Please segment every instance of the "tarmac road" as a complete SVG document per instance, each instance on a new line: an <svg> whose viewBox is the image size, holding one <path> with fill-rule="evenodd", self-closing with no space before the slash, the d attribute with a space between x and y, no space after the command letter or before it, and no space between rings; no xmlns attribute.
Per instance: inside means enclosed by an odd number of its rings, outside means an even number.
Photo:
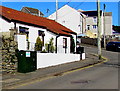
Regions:
<svg viewBox="0 0 120 91"><path fill-rule="evenodd" d="M118 59L118 53L116 52L112 52L103 50L102 52L104 56L110 59L111 60L103 64L97 65L93 67L84 69L82 70L78 70L68 73L66 73L61 75L55 76L51 78L41 81L33 82L32 84L26 85L21 86L14 89L118 89L118 67L119 69L118 61L119 57ZM88 52L93 53L97 53L97 48L95 47L85 47L85 51Z"/></svg>

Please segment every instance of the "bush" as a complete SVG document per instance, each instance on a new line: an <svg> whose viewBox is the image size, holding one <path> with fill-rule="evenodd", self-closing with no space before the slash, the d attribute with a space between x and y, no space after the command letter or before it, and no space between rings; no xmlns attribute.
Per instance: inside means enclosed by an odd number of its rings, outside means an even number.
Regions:
<svg viewBox="0 0 120 91"><path fill-rule="evenodd" d="M71 37L71 43L70 50L71 48L71 53L74 53L75 51L75 42L73 37Z"/></svg>
<svg viewBox="0 0 120 91"><path fill-rule="evenodd" d="M43 44L39 36L36 40L35 47L35 51L42 51Z"/></svg>
<svg viewBox="0 0 120 91"><path fill-rule="evenodd" d="M52 37L49 42L50 43L46 43L45 46L45 48L47 52L54 53L55 49L53 42L54 39Z"/></svg>

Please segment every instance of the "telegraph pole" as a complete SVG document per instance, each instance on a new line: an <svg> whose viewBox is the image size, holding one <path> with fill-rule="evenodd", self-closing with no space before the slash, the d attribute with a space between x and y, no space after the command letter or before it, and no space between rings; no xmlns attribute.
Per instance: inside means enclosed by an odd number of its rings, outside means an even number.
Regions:
<svg viewBox="0 0 120 91"><path fill-rule="evenodd" d="M58 11L57 13L58 7L58 0L56 0L56 22L58 18Z"/></svg>
<svg viewBox="0 0 120 91"><path fill-rule="evenodd" d="M97 8L98 16L97 20L98 30L98 54L100 60L101 58L101 24L100 11L100 0L97 0Z"/></svg>
<svg viewBox="0 0 120 91"><path fill-rule="evenodd" d="M105 19L105 15L106 5L104 3L104 49L106 46L106 35L105 26L106 28L105 23L106 25Z"/></svg>
<svg viewBox="0 0 120 91"><path fill-rule="evenodd" d="M47 9L47 13L46 11L47 14L47 18L49 15L49 9Z"/></svg>

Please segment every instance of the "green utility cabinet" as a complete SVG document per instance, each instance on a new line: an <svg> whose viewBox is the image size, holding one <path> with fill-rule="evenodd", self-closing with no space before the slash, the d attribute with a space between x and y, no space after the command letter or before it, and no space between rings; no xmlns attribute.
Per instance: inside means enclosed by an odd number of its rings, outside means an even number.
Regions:
<svg viewBox="0 0 120 91"><path fill-rule="evenodd" d="M23 73L31 72L36 70L37 68L37 52L35 51L18 51L17 55L18 54L17 56L18 60L18 72Z"/></svg>

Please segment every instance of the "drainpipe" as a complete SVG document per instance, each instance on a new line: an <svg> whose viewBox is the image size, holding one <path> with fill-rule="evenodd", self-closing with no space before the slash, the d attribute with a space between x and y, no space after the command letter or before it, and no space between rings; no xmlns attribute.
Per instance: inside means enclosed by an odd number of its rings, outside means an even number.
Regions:
<svg viewBox="0 0 120 91"><path fill-rule="evenodd" d="M56 54L57 52L57 39L59 36L58 34L56 37Z"/></svg>
<svg viewBox="0 0 120 91"><path fill-rule="evenodd" d="M77 33L76 36L76 47L75 54L77 51Z"/></svg>
<svg viewBox="0 0 120 91"><path fill-rule="evenodd" d="M14 22L14 29L16 29L16 22Z"/></svg>

